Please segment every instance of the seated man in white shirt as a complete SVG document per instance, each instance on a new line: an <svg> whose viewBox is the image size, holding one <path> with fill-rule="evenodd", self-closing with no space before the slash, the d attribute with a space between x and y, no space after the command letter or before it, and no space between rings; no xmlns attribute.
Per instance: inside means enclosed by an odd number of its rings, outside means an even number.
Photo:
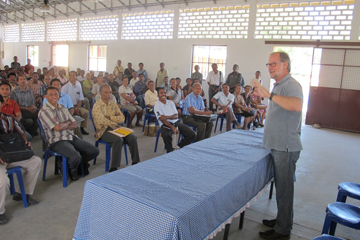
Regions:
<svg viewBox="0 0 360 240"><path fill-rule="evenodd" d="M234 95L232 95L229 91L229 86L226 82L222 86L222 88L223 92L218 92L210 101L221 109L219 110L223 110L223 113L226 117L226 131L230 131L232 128L232 123L236 121L237 129L241 129L241 125L237 122L232 108L232 104L234 103Z"/></svg>
<svg viewBox="0 0 360 240"><path fill-rule="evenodd" d="M161 134L168 153L174 150L172 143L172 134L177 134L180 132L184 137L178 145L181 148L192 143L195 140L196 134L192 129L188 127L184 124L179 121L178 114L176 107L173 101L166 99L166 93L164 88L158 88L158 100L154 106L154 110L156 117L159 121L159 123L161 130Z"/></svg>

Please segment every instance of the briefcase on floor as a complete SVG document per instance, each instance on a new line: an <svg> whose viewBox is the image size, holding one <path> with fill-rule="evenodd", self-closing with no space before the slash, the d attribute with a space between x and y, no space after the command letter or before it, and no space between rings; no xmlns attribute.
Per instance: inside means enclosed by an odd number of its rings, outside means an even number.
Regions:
<svg viewBox="0 0 360 240"><path fill-rule="evenodd" d="M217 114L204 115L202 114L194 114L194 117L195 121L206 122L208 123L216 120L217 116Z"/></svg>
<svg viewBox="0 0 360 240"><path fill-rule="evenodd" d="M14 133L11 133L7 134L1 134L0 137L0 157L4 162L9 163L21 161L30 159L34 154L34 153L31 148L27 145L26 145L25 141L20 134Z"/></svg>

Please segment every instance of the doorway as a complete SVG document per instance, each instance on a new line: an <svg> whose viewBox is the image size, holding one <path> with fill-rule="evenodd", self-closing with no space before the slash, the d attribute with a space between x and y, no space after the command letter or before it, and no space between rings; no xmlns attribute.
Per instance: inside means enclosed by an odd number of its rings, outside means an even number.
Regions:
<svg viewBox="0 0 360 240"><path fill-rule="evenodd" d="M303 99L302 122L304 125L308 106L310 83L312 69L313 53L314 47L289 47L275 46L273 51L282 51L288 53L291 61L291 75L301 84L303 92ZM273 88L273 84L275 81L271 78L270 85L270 92Z"/></svg>

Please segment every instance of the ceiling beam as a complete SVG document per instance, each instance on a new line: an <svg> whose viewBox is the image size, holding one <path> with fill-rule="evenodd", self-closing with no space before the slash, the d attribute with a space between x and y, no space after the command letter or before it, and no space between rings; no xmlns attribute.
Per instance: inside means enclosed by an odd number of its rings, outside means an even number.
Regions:
<svg viewBox="0 0 360 240"><path fill-rule="evenodd" d="M73 8L70 6L65 2L61 0L59 0L59 1L69 8L74 12L78 14L80 17L82 14L82 13L78 11L77 11Z"/></svg>
<svg viewBox="0 0 360 240"><path fill-rule="evenodd" d="M85 7L93 13L95 14L98 13L86 5L80 0L77 1L81 4L81 5Z"/></svg>
<svg viewBox="0 0 360 240"><path fill-rule="evenodd" d="M9 9L13 9L11 10L15 11L15 15L16 17L16 12L18 12L21 14L22 14L30 19L35 20L35 18L31 17L26 14L25 15L25 9L21 9L24 10L24 12L20 12L21 11L18 9L17 9L6 3L3 4ZM25 18L21 19L22 18L19 18L20 20L25 21ZM12 1L9 2L13 3Z"/></svg>
<svg viewBox="0 0 360 240"><path fill-rule="evenodd" d="M165 7L162 1L161 3L159 0L156 0L164 9Z"/></svg>
<svg viewBox="0 0 360 240"><path fill-rule="evenodd" d="M58 9L57 10L56 5L48 5L51 7L55 9L55 11L57 11L63 15L67 17L70 15L68 13L64 13Z"/></svg>
<svg viewBox="0 0 360 240"><path fill-rule="evenodd" d="M131 11L131 9L130 5L126 5L125 3L120 0L117 1L120 3L130 11Z"/></svg>
<svg viewBox="0 0 360 240"><path fill-rule="evenodd" d="M45 18L45 17L40 15L36 13L34 9L27 7L24 5L16 1L14 2L13 3L23 8L24 9L29 10L31 12L44 20Z"/></svg>
<svg viewBox="0 0 360 240"><path fill-rule="evenodd" d="M103 3L100 1L96 2L100 4L103 6L111 12L114 11L112 9L108 7Z"/></svg>
<svg viewBox="0 0 360 240"><path fill-rule="evenodd" d="M135 0L140 4L146 9L148 9L146 8L148 7L139 0Z"/></svg>

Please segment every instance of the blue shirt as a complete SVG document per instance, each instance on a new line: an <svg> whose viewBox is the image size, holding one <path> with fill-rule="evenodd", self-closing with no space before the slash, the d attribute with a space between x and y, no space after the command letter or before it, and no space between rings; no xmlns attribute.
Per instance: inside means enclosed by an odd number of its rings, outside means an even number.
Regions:
<svg viewBox="0 0 360 240"><path fill-rule="evenodd" d="M205 108L204 104L203 99L199 94L197 98L196 98L193 92L186 96L185 101L183 107L183 112L182 110L183 115L192 115L194 114L190 114L188 109L191 107L193 107L197 110L201 110L205 109Z"/></svg>
<svg viewBox="0 0 360 240"><path fill-rule="evenodd" d="M134 84L133 91L136 96L142 95L142 92L146 85L147 84L143 81L142 85L140 82L141 81L138 81Z"/></svg>
<svg viewBox="0 0 360 240"><path fill-rule="evenodd" d="M60 104L66 107L68 110L74 107L71 99L69 95L64 93L60 93L60 95L59 99L58 104ZM44 98L43 102L43 106L47 101L47 100L48 99Z"/></svg>
<svg viewBox="0 0 360 240"><path fill-rule="evenodd" d="M284 109L274 102L269 100L266 117L266 122L264 130L263 141L263 147L270 149L274 149L280 151L285 151L294 152L302 150L302 145L300 137L301 132L302 116L302 112L290 111ZM274 84L273 92L277 95L288 97L295 97L303 100L303 96L302 89L301 85L289 74L282 79L278 82Z"/></svg>

